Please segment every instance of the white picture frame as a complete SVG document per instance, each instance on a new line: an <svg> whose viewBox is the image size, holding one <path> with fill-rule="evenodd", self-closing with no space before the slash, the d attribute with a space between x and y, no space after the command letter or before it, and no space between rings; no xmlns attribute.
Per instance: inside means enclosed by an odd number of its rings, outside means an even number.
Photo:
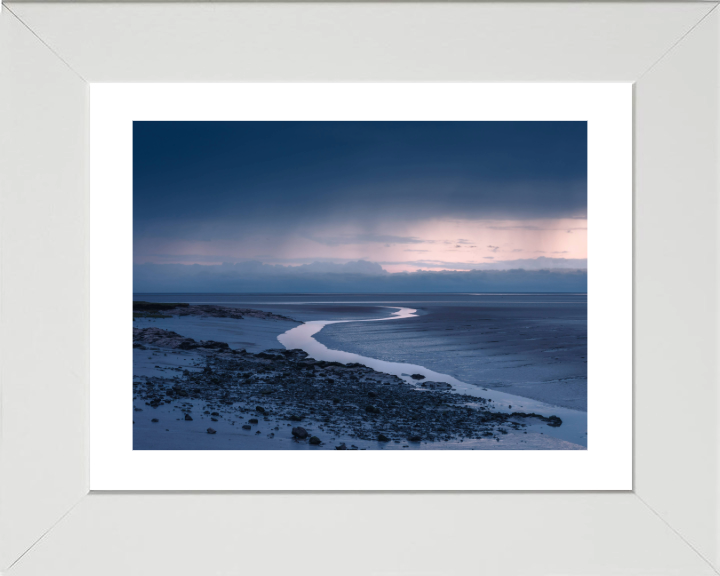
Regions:
<svg viewBox="0 0 720 576"><path fill-rule="evenodd" d="M10 2L0 13L0 130L1 240L2 447L0 477L0 570L9 574L279 573L346 574L716 574L720 566L718 388L716 355L718 338L717 219L720 83L720 18L716 2L511 4L275 4L267 3L107 4ZM178 82L459 82L633 82L635 98L634 490L615 492L294 493L148 493L92 492L88 491L89 273L88 85L103 82L171 82ZM692 421L691 435L681 426Z"/></svg>
<svg viewBox="0 0 720 576"><path fill-rule="evenodd" d="M91 86L90 179L91 231L90 282L91 346L90 363L90 490L629 490L632 486L632 85L628 83L545 84L385 83L104 84ZM133 450L133 428L128 403L133 372L133 353L126 335L132 330L133 254L133 121L150 119L158 121L338 120L493 121L543 120L587 122L588 170L587 188L590 274L588 290L588 403L592 408L587 425L587 450L435 450L393 453L371 449L352 459L339 459L333 451L243 450ZM254 470L251 476L236 473L247 468ZM283 472L289 467L296 472L290 477Z"/></svg>

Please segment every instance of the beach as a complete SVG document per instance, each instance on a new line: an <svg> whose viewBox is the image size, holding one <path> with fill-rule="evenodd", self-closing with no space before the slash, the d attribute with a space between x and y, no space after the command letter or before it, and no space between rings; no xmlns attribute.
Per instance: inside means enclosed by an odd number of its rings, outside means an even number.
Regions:
<svg viewBox="0 0 720 576"><path fill-rule="evenodd" d="M586 372L582 298L563 300L534 296L535 300L495 297L492 303L434 295L410 296L326 295L240 295L228 300L228 295L136 295L136 299L189 303L194 312L138 314L134 321L134 449L584 449L586 442ZM245 310L240 314L221 312L228 309ZM213 309L213 313L196 311L202 307Z"/></svg>
<svg viewBox="0 0 720 576"><path fill-rule="evenodd" d="M454 303L425 301L416 298L407 304L421 307L421 314L416 317L381 323L353 323L326 326L315 338L330 348L395 362L420 363L438 372L449 374L467 383L494 389L556 405L587 411L587 329L585 297L553 295L512 296L503 297L477 297L475 301Z"/></svg>

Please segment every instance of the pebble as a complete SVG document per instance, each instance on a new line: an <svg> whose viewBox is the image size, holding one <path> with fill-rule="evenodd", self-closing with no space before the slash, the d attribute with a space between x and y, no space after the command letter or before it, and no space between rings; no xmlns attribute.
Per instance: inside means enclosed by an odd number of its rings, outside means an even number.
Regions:
<svg viewBox="0 0 720 576"><path fill-rule="evenodd" d="M450 393L448 384L428 381L421 375L423 389L396 376L387 375L358 364L346 364L310 360L303 351L272 350L257 354L220 347L210 348L199 346L200 361L170 376L153 376L134 382L134 400L152 405L169 404L177 409L179 418L192 421L190 400L204 402L203 409L215 423L220 416L239 423L245 431L260 422L256 416L261 416L274 429L297 426L305 431L304 440L311 437L312 427L303 428L295 423L312 421L314 429L330 437L343 437L368 442L401 442L391 438L405 438L411 442L443 442L475 439L502 433L499 429L503 426L522 432L532 417L552 427L563 425L560 418L517 412L511 414L495 411L493 404L486 399ZM152 338L169 338L179 342L184 337L155 328ZM259 406L256 401L267 389L273 393ZM138 332L135 336L136 344L145 337Z"/></svg>

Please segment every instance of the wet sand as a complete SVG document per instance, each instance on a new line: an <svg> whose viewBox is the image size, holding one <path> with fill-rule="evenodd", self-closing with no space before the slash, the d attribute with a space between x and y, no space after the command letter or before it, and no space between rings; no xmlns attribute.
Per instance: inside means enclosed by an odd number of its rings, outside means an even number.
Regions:
<svg viewBox="0 0 720 576"><path fill-rule="evenodd" d="M141 318L134 320L133 325L137 328L156 327L173 331L196 340L214 340L227 343L231 349L243 349L253 352L258 352L271 348L278 348L277 336L298 325L298 323L280 320L266 320L254 318L245 318L238 320L227 318L208 318L187 316L183 317L175 316L171 318Z"/></svg>
<svg viewBox="0 0 720 576"><path fill-rule="evenodd" d="M329 348L355 353L385 361L421 364L432 370L450 375L465 382L577 410L587 410L587 359L586 306L582 304L551 304L541 307L529 304L515 303L510 305L442 306L415 304L421 314L416 317L376 323L347 323L327 326L314 337Z"/></svg>
<svg viewBox="0 0 720 576"><path fill-rule="evenodd" d="M413 302L418 315L384 322L351 322L362 319L388 317L398 310L388 302L309 303L299 304L278 300L255 308L303 321L331 320L351 320L346 323L327 326L314 337L331 348L392 362L418 364L475 385L574 409L586 409L586 374L585 304L526 305L517 302L507 305L464 306L450 303ZM482 437L411 443L404 441L386 443L339 432L323 436L322 447L299 441L291 435L292 423L283 420L282 415L257 414L250 430L242 429L241 413L247 421L254 406L239 404L228 406L216 404L211 409L220 415L213 421L203 409L192 422L182 419L185 410L200 408L197 397L190 408L180 398L168 398L149 407L141 395L136 397L134 417L135 449L332 449L343 442L351 449L585 449L580 445L558 439L544 423L525 420L523 429L507 429L488 438ZM135 328L151 327L171 330L194 339L227 342L230 350L260 351L279 347L278 336L299 325L295 322L245 317L241 320L185 316L169 318L141 318L134 321ZM195 350L169 350L151 347L145 350L135 350L135 382L176 377L179 366L192 371L192 364L200 362L203 354ZM313 435L317 423L310 421L308 432ZM210 421L217 434L208 434L206 430Z"/></svg>
<svg viewBox="0 0 720 576"><path fill-rule="evenodd" d="M373 450L458 450L583 450L582 446L553 437L552 422L532 415L496 413L491 409L492 403L448 391L435 392L410 386L397 377L384 375L358 365L343 366L308 360L304 353L277 350L258 355L235 351L202 349L183 350L142 345L134 350L133 448L137 450ZM379 409L377 413L364 410L370 403ZM299 426L307 437L297 438L295 433ZM308 441L314 436L319 440L315 444Z"/></svg>

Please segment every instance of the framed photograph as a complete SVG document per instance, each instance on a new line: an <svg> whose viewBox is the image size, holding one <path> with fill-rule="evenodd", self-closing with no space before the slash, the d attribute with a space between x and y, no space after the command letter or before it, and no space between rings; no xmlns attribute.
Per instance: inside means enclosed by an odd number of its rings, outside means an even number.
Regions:
<svg viewBox="0 0 720 576"><path fill-rule="evenodd" d="M609 4L18 4L3 6L0 31L4 134L2 145L2 411L3 431L0 566L10 574L83 573L238 573L266 568L272 540L288 540L296 553L273 559L272 573L285 573L307 556L314 573L386 574L517 573L713 574L718 569L716 295L718 156L718 18L715 3ZM377 548L358 563L335 557L347 542ZM182 558L157 557L142 543L151 540L185 551ZM321 560L308 556L319 541L338 551ZM528 554L513 553L520 537Z"/></svg>
<svg viewBox="0 0 720 576"><path fill-rule="evenodd" d="M91 89L91 221L91 277L91 489L299 489L312 490L631 489L632 97L630 85L363 84L123 85L105 84ZM357 459L338 459L335 450L367 451ZM257 470L252 478L232 473L247 466ZM289 465L301 473L287 478L281 471ZM588 288L588 253L595 273ZM488 468L481 478L471 471Z"/></svg>

